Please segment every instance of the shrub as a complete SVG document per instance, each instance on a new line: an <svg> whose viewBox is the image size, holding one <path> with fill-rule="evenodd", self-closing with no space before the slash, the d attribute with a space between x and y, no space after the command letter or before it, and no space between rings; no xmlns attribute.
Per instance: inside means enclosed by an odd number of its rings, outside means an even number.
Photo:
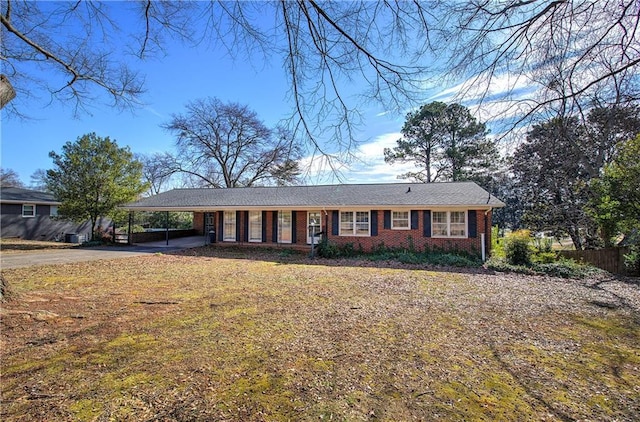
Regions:
<svg viewBox="0 0 640 422"><path fill-rule="evenodd" d="M492 270L502 272L513 272L522 274L533 275L537 273L531 268L526 266L509 264L506 259L497 257L492 257L485 263L485 267Z"/></svg>
<svg viewBox="0 0 640 422"><path fill-rule="evenodd" d="M448 266L461 267L477 267L481 265L481 260L476 257L468 256L464 256L459 254L449 253L445 253L443 254L432 254L433 257L430 263L434 265Z"/></svg>
<svg viewBox="0 0 640 422"><path fill-rule="evenodd" d="M329 242L327 238L323 236L321 241L317 247L317 252L318 256L326 258L336 258L340 255L340 251L337 245Z"/></svg>
<svg viewBox="0 0 640 422"><path fill-rule="evenodd" d="M338 246L338 256L345 257L352 257L356 255L356 252L353 244L351 243L346 243L346 244Z"/></svg>
<svg viewBox="0 0 640 422"><path fill-rule="evenodd" d="M491 234L491 256L505 258L504 245L504 238L499 236L499 230L498 226L493 226Z"/></svg>
<svg viewBox="0 0 640 422"><path fill-rule="evenodd" d="M632 275L640 275L640 245L631 245L629 253L624 255L624 265L628 272Z"/></svg>
<svg viewBox="0 0 640 422"><path fill-rule="evenodd" d="M508 263L512 265L522 265L527 266L531 264L532 251L530 245L530 232L527 230L521 230L514 232L505 238L504 247L505 255Z"/></svg>
<svg viewBox="0 0 640 422"><path fill-rule="evenodd" d="M491 258L485 263L486 268L502 272L512 272L531 275L547 275L556 277L582 279L598 273L602 271L597 268L567 259L561 259L555 262L549 263L536 263L530 266L518 265L513 265L509 263L504 259L500 258Z"/></svg>
<svg viewBox="0 0 640 422"><path fill-rule="evenodd" d="M554 252L540 252L533 254L531 259L533 263L537 263L544 264L554 263L558 258L557 254Z"/></svg>

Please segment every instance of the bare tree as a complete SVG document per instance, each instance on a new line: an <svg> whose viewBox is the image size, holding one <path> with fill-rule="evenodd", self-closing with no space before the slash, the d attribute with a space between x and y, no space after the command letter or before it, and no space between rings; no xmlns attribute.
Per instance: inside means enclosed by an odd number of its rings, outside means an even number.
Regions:
<svg viewBox="0 0 640 422"><path fill-rule="evenodd" d="M20 179L18 173L11 169L6 169L0 168L0 186L5 187L14 187L23 188L24 186L23 182Z"/></svg>
<svg viewBox="0 0 640 422"><path fill-rule="evenodd" d="M299 172L296 165L291 165L299 156L299 149L293 137L285 131L270 129L259 120L256 113L245 106L235 103L223 103L214 97L194 101L188 104L186 113L176 115L163 127L176 135L177 156L174 165L176 170L199 178L206 186L218 188L263 185L271 184L294 179Z"/></svg>
<svg viewBox="0 0 640 422"><path fill-rule="evenodd" d="M30 181L29 188L38 191L47 192L48 188L46 182L47 175L46 170L42 169L37 169L30 177Z"/></svg>
<svg viewBox="0 0 640 422"><path fill-rule="evenodd" d="M139 105L143 87L144 76L139 74L128 64L131 58L142 58L161 49L166 36L175 35L185 37L189 35L188 31L190 4L173 2L117 2L113 3L94 1L56 2L39 2L3 0L0 18L2 29L2 53L1 58L7 78L11 80L19 100L58 101L72 104L76 113L82 112L95 101L106 95L112 105L122 108L131 108ZM10 108L14 113L23 114L19 107L26 108L27 101L18 101L11 104Z"/></svg>
<svg viewBox="0 0 640 422"><path fill-rule="evenodd" d="M614 0L580 1L563 0L535 1L528 0L515 2L468 1L455 5L439 24L443 30L440 43L447 50L445 67L452 79L469 78L459 93L463 98L473 92L480 98L480 105L492 97L491 83L502 75L512 75L505 89L512 94L524 85L536 86L538 94L512 102L513 97L504 98L510 103L504 111L517 123L529 118L561 110L561 115L575 114L584 106L590 107L595 100L601 106L633 102L640 98L640 77L638 73L640 62L640 3L635 0Z"/></svg>
<svg viewBox="0 0 640 422"><path fill-rule="evenodd" d="M354 130L360 119L359 106L378 100L389 110L404 110L425 101L428 90L464 81L457 102L477 95L482 106L505 74L517 80L507 83L506 91L515 94L522 84L540 87L537 96L509 105L507 113L515 116L515 124L528 116L538 115L561 102L569 105L597 99L605 105L639 98L637 69L640 62L640 3L636 0L613 0L585 1L553 0L506 2L471 0L460 2L423 1L387 2L356 1L344 2L322 2L301 0L262 2L166 2L162 1L53 3L3 0L0 20L3 32L2 60L20 98L41 87L55 99L74 103L78 111L100 93L106 93L117 106L136 106L143 89L142 79L116 52L122 51L141 59L162 49L164 39L169 36L226 47L231 56L261 63L266 60L281 61L289 81L293 109L289 128L304 136L318 152L351 151L358 136ZM43 70L58 76L53 81L36 77ZM352 87L364 81L366 92L354 92ZM8 108L18 110L15 99ZM133 43L121 45L126 38Z"/></svg>
<svg viewBox="0 0 640 422"><path fill-rule="evenodd" d="M155 153L151 154L135 154L135 159L143 164L142 176L143 180L149 187L148 195L156 195L166 190L167 186L170 182L173 175L179 170L174 157L168 153Z"/></svg>

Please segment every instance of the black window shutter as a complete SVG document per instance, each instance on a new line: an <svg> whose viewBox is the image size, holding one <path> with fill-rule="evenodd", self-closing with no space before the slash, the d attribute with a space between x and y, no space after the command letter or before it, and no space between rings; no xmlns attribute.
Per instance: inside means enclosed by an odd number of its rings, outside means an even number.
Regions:
<svg viewBox="0 0 640 422"><path fill-rule="evenodd" d="M267 238L267 211L262 211L262 242L266 242L267 241L266 236Z"/></svg>
<svg viewBox="0 0 640 422"><path fill-rule="evenodd" d="M272 214L272 242L277 244L278 240L278 211L273 211Z"/></svg>
<svg viewBox="0 0 640 422"><path fill-rule="evenodd" d="M236 241L240 241L241 221L241 211L236 211Z"/></svg>
<svg viewBox="0 0 640 422"><path fill-rule="evenodd" d="M218 215L218 240L222 242L224 239L224 212L219 210Z"/></svg>
<svg viewBox="0 0 640 422"><path fill-rule="evenodd" d="M297 243L297 236L296 231L297 226L296 221L297 213L296 211L292 211L291 213L292 217L292 222L291 226L292 232L292 243Z"/></svg>
<svg viewBox="0 0 640 422"><path fill-rule="evenodd" d="M378 236L378 214L377 210L372 210L371 213L371 219L370 226L371 236Z"/></svg>
<svg viewBox="0 0 640 422"><path fill-rule="evenodd" d="M243 239L244 242L248 242L249 236L249 219L248 217L249 211L245 211L242 213L244 216L243 224L244 228Z"/></svg>
<svg viewBox="0 0 640 422"><path fill-rule="evenodd" d="M468 213L468 226L469 232L468 237L472 238L476 238L477 236L477 225L476 210L469 210Z"/></svg>
<svg viewBox="0 0 640 422"><path fill-rule="evenodd" d="M383 219L384 217L384 229L391 229L391 212L390 210L386 210L385 209Z"/></svg>
<svg viewBox="0 0 640 422"><path fill-rule="evenodd" d="M423 213L423 236L426 237L431 237L431 211L426 209Z"/></svg>
<svg viewBox="0 0 640 422"><path fill-rule="evenodd" d="M419 213L417 210L413 210L410 212L411 224L411 229L413 230L417 230L419 226Z"/></svg>
<svg viewBox="0 0 640 422"><path fill-rule="evenodd" d="M332 235L338 235L339 233L339 211L337 210L333 210L332 213Z"/></svg>

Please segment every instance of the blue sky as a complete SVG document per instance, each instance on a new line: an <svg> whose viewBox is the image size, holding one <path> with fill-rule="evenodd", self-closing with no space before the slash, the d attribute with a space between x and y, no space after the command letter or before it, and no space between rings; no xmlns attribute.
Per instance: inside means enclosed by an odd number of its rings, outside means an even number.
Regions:
<svg viewBox="0 0 640 422"><path fill-rule="evenodd" d="M217 97L224 102L231 101L249 105L268 126L273 126L291 114L291 105L287 100L288 87L280 57L265 63L231 59L224 51L207 48L203 45L190 48L179 42L167 42L165 56L135 65L146 77L146 93L142 98L145 105L134 111L119 111L104 104L97 104L90 111L74 118L72 107L55 102L48 106L46 97L20 104L26 106L23 111L30 119L8 118L3 110L1 132L2 138L0 159L2 168L16 171L24 183L29 184L31 175L37 170L52 168L52 162L48 155L50 151L60 152L63 144L90 132L116 140L120 146L128 146L135 154L173 151L173 137L159 126L169 121L171 114L183 112L185 104L194 99L210 96ZM364 121L357 135L361 145L355 154L362 160L341 169L341 182L397 182L396 175L407 171L407 166L385 164L383 160L383 148L394 146L405 118L404 114L387 113L377 102L360 107ZM317 183L336 182L335 178L317 175L317 160L305 183ZM434 100L447 101L456 90L449 89L425 94L425 101ZM498 85L497 94L503 90Z"/></svg>
<svg viewBox="0 0 640 422"><path fill-rule="evenodd" d="M120 111L103 104L98 104L90 110L90 114L82 113L74 119L72 105L64 105L57 102L47 106L47 98L29 101L27 110L21 110L30 118L24 119L6 116L6 111L2 112L2 127L1 162L2 168L16 171L24 183L29 184L31 174L38 169L50 169L53 163L47 154L51 151L60 152L63 144L91 131L116 140L120 146L129 146L134 153L148 153L170 151L173 147L173 137L159 126L169 121L171 113L183 113L185 104L192 100L207 96L215 96L225 102L231 101L249 105L267 125L273 126L291 114L291 106L287 101L288 86L279 62L267 63L262 67L233 60L220 51L213 51L204 47L188 48L177 42L169 45L166 57L143 63L140 67L146 78L145 86L147 91L142 98L145 105L134 111ZM399 132L404 116L391 115L374 105L363 110L365 119L358 139L363 142L371 141L381 136L388 137L388 133ZM350 181L379 181L383 175L357 174L345 169L344 176ZM385 180L396 180L392 175Z"/></svg>

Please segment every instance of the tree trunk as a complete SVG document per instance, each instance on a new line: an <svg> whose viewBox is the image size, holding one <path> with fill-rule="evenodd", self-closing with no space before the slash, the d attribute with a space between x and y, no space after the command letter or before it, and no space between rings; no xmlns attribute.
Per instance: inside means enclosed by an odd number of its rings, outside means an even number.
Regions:
<svg viewBox="0 0 640 422"><path fill-rule="evenodd" d="M92 241L96 240L95 237L96 223L98 218L93 216L90 217L91 225L91 231L90 240Z"/></svg>
<svg viewBox="0 0 640 422"><path fill-rule="evenodd" d="M0 75L0 110L13 99L16 95L15 91L8 79L5 75Z"/></svg>

